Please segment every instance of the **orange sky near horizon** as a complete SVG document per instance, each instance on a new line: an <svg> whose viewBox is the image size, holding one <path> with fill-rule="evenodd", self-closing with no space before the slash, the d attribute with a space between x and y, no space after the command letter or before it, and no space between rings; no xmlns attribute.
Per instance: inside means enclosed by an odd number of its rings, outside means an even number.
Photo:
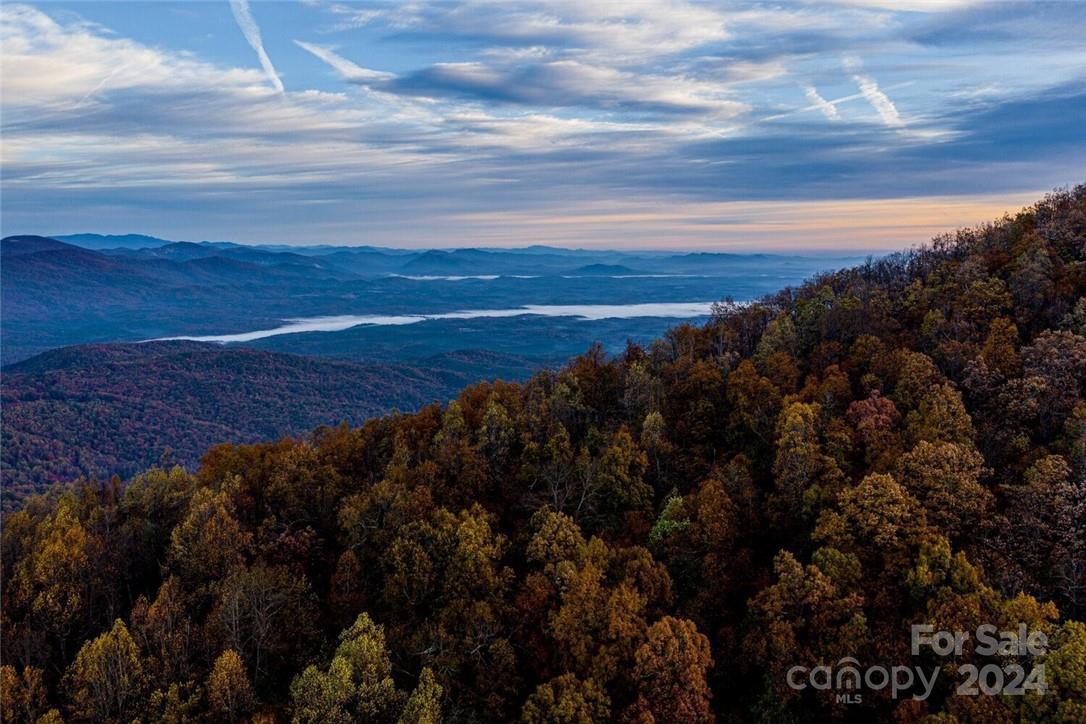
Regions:
<svg viewBox="0 0 1086 724"><path fill-rule="evenodd" d="M596 248L726 251L833 251L882 252L907 249L930 241L935 236L959 228L993 221L1006 214L1012 214L1044 197L1045 190L1019 194L815 201L660 202L588 203L570 206L565 214L504 211L451 214L450 225L465 230L463 237L443 243L442 247L485 245L509 238L510 229L517 229L526 243Z"/></svg>

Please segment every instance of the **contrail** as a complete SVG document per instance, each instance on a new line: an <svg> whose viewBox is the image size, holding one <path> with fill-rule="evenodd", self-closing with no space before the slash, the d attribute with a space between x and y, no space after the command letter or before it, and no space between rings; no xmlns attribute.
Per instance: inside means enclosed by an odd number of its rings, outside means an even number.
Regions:
<svg viewBox="0 0 1086 724"><path fill-rule="evenodd" d="M99 83L91 90L86 93L80 100L76 102L75 107L79 107L102 89L113 77L127 69L130 64L126 63L115 68L99 81Z"/></svg>
<svg viewBox="0 0 1086 724"><path fill-rule="evenodd" d="M835 105L824 98L819 94L814 86L805 86L805 94L809 101L823 113L827 119L833 121L840 120L840 115Z"/></svg>
<svg viewBox="0 0 1086 724"><path fill-rule="evenodd" d="M363 68L325 47L294 39L294 43L330 66L346 81L363 85L385 81L395 78L394 74Z"/></svg>
<svg viewBox="0 0 1086 724"><path fill-rule="evenodd" d="M857 85L862 95L877 113L886 126L901 127L904 123L895 106L888 96L880 89L876 81L871 77L860 72L862 68L862 64L858 58L849 57L844 60L845 69L850 72L853 80Z"/></svg>
<svg viewBox="0 0 1086 724"><path fill-rule="evenodd" d="M273 65L264 48L260 30L251 13L248 0L230 0L230 5L235 18L247 41L256 52L263 68L269 79L278 92L283 93L284 87Z"/></svg>
<svg viewBox="0 0 1086 724"><path fill-rule="evenodd" d="M870 76L855 73L852 77L857 84L863 96L879 115L885 125L897 127L904 124L894 104Z"/></svg>
<svg viewBox="0 0 1086 724"><path fill-rule="evenodd" d="M775 120L802 113L817 110L823 110L823 106L816 102L815 104L789 111L764 117L760 121L766 121ZM830 100L824 102L835 107L840 104L861 99L867 99L863 93L857 93ZM886 90L891 90L915 84L915 81L904 81L886 87Z"/></svg>

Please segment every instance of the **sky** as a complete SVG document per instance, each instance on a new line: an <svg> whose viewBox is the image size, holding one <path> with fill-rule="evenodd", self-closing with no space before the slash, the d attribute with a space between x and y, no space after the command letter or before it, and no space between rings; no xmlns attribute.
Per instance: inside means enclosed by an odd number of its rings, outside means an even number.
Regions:
<svg viewBox="0 0 1086 724"><path fill-rule="evenodd" d="M714 249L732 251L878 251L912 247L945 230L998 218L1051 190L1086 181L1086 13L1079 2L969 2L962 0L844 0L837 2L687 2L680 0L458 0L397 2L223 2L56 2L0 5L0 208L3 234L142 233L173 239L289 244L336 244L429 247L554 245L591 248Z"/></svg>

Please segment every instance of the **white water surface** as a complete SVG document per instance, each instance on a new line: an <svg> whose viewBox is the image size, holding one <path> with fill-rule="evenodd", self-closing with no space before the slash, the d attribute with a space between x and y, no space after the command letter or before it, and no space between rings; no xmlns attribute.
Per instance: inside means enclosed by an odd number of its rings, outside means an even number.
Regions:
<svg viewBox="0 0 1086 724"><path fill-rule="evenodd" d="M226 343L241 343L278 335L311 332L337 332L361 325L384 326L413 324L429 320L446 320L488 318L503 318L530 315L554 317L572 317L587 321L593 320L650 317L689 319L709 315L713 302L654 302L648 303L617 305L525 305L519 308L501 309L466 310L443 313L395 315L345 315L287 319L285 324L274 328L234 334L164 337L149 341L181 340Z"/></svg>

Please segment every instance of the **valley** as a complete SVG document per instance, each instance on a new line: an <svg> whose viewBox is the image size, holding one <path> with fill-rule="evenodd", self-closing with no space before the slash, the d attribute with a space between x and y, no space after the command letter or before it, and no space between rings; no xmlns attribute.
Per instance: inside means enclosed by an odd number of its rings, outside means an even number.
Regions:
<svg viewBox="0 0 1086 724"><path fill-rule="evenodd" d="M750 301L816 274L858 262L859 257L608 252L531 247L521 250L396 250L365 247L330 247L264 248L225 243L152 242L160 245L143 248L100 248L105 237L80 235L66 238L96 245L94 250L47 237L10 237L2 241L2 364L9 364L49 349L72 344L130 342L162 338L190 338L249 343L253 330L273 330L300 318L359 316L358 324L412 321L421 318L442 322L426 327L439 336L454 335L465 316L516 316L519 309L530 307L539 315L566 321L583 316L580 305L612 307L606 318L641 318L636 327L655 337L677 320L703 318L712 302L728 297ZM598 338L597 329L587 325L580 336L580 350L597 340L610 350L621 349L627 339L621 335ZM341 340L327 340L324 345L338 355L365 360L368 351ZM533 337L542 341L539 350L527 349L523 353L547 355L548 320L536 318ZM618 305L697 305L617 310ZM275 344L282 351L294 351L286 339ZM355 326L346 319L338 323L345 331ZM507 341L495 340L495 347L509 347ZM602 318L599 309L589 317Z"/></svg>
<svg viewBox="0 0 1086 724"><path fill-rule="evenodd" d="M751 2L708 0L341 0L177 2L0 2L0 723L14 724L1086 724L1086 57L1083 3L958 0Z"/></svg>
<svg viewBox="0 0 1086 724"><path fill-rule="evenodd" d="M857 259L848 257L604 252L537 247L514 250L404 250L346 247L257 247L221 242L171 242L143 235L109 236L84 234L58 237L22 236L2 240L3 443L4 508L14 507L28 494L76 478L127 476L165 458L192 469L203 452L216 442L251 443L299 434L320 425L355 424L393 410L414 411L432 402L445 403L467 384L491 380L522 381L538 370L558 367L595 345L608 355L619 355L629 344L650 345L675 325L708 321L714 302L729 297L747 302Z"/></svg>

